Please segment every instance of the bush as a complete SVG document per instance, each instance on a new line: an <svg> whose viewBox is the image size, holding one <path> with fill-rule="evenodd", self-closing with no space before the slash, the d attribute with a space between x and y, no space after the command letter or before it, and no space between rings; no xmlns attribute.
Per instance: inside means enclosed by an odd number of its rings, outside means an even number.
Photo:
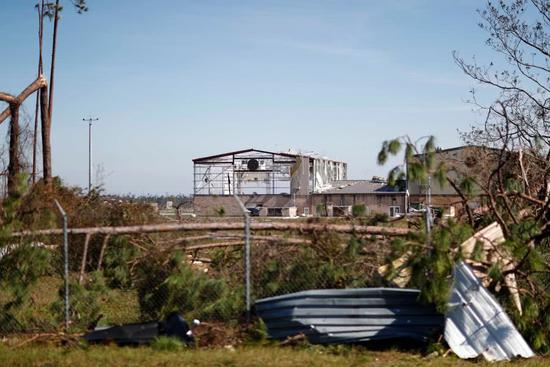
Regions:
<svg viewBox="0 0 550 367"><path fill-rule="evenodd" d="M32 291L41 277L53 274L54 270L52 263L53 256L50 250L23 243L19 245L1 258L0 263L0 330L7 332L18 332L36 328L41 323L33 314L27 311L32 310Z"/></svg>
<svg viewBox="0 0 550 367"><path fill-rule="evenodd" d="M324 234L318 236L310 246L298 246L283 255L270 256L269 249L262 245L262 251L267 251L266 255L255 251L261 265L253 266L253 290L256 298L261 298L305 290L314 289L341 288L348 287L362 287L375 284L378 280L371 276L367 267L373 268L372 263L377 263L377 259L368 259L359 252L366 243L353 237L343 248L338 236ZM261 261L261 256L265 256L265 260Z"/></svg>
<svg viewBox="0 0 550 367"><path fill-rule="evenodd" d="M69 297L70 301L69 316L71 329L80 331L94 329L102 316L100 306L100 302L107 290L103 276L97 272L89 273L89 279L84 285L74 282L69 283ZM64 305L65 289L64 284L60 286L58 300L51 305L51 310L55 315L57 320L60 324L64 321L65 310Z"/></svg>
<svg viewBox="0 0 550 367"><path fill-rule="evenodd" d="M376 212L373 214L368 218L367 219L367 225L377 225L381 223L387 223L389 220L389 216L385 213L380 213Z"/></svg>
<svg viewBox="0 0 550 367"><path fill-rule="evenodd" d="M327 209L325 204L321 203L316 205L316 215L319 216L327 216Z"/></svg>
<svg viewBox="0 0 550 367"><path fill-rule="evenodd" d="M26 238L12 238L10 234L23 228L23 224L18 213L21 208L21 197L25 189L24 177L20 176L17 190L1 201L0 212L0 324L1 331L8 332L23 331L29 328L30 324L35 324L35 315L28 313L34 301L31 296L32 289L42 276L51 275L55 270L53 263L53 253L43 247L41 243L33 242Z"/></svg>
<svg viewBox="0 0 550 367"><path fill-rule="evenodd" d="M125 237L116 237L111 239L105 251L103 266L103 273L110 288L129 289L132 284L131 268L129 262L137 257L138 252L135 246L131 245Z"/></svg>
<svg viewBox="0 0 550 367"><path fill-rule="evenodd" d="M352 206L352 216L355 217L361 217L365 216L366 212L366 206L363 204L356 204Z"/></svg>
<svg viewBox="0 0 550 367"><path fill-rule="evenodd" d="M196 318L210 320L229 321L239 317L244 308L242 291L231 287L222 279L212 279L207 275L191 269L182 253L178 252L168 259L164 256L151 256L145 261L137 266L135 283L138 293L141 313L143 318L156 320L164 318L172 312L180 313L189 318Z"/></svg>

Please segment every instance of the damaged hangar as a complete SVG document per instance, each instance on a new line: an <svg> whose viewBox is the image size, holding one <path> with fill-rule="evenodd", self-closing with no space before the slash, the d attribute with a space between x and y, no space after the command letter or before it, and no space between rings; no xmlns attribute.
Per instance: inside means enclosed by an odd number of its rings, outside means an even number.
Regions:
<svg viewBox="0 0 550 367"><path fill-rule="evenodd" d="M232 195L237 194L248 209L255 215L263 216L332 215L351 215L351 207L356 204L364 204L368 211L385 212L390 215L404 212L405 193L394 188L389 188L385 183L363 180L347 180L347 163L323 157L317 154L293 152L272 152L253 148L193 159L194 169L194 210L197 215L208 216L223 214L229 216L241 215L241 210Z"/></svg>

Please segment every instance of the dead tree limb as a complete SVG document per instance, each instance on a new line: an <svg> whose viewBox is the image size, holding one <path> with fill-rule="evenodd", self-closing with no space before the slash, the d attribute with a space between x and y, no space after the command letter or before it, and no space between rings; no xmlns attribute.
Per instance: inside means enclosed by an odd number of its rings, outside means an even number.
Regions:
<svg viewBox="0 0 550 367"><path fill-rule="evenodd" d="M298 244L298 245L305 244L311 244L311 240L307 239L297 238L289 238L282 236L271 236L253 235L249 238L254 241L261 241L266 242L277 243ZM236 234L232 235L227 234L219 236L215 236L214 239L218 239L218 238L222 239L243 238L243 236Z"/></svg>
<svg viewBox="0 0 550 367"><path fill-rule="evenodd" d="M103 259L108 242L110 238L110 235L106 235L103 240L99 256L97 268L97 271L100 271L102 266Z"/></svg>
<svg viewBox="0 0 550 367"><path fill-rule="evenodd" d="M243 246L245 241L241 240L237 240L235 241L229 241L206 244L197 245L185 247L186 252L199 250L204 249L208 249L224 247L230 247Z"/></svg>
<svg viewBox="0 0 550 367"><path fill-rule="evenodd" d="M1 100L11 105L15 105L18 104L18 99L10 94L4 92L0 92L0 100ZM9 106L6 110L8 111L7 117L8 116L10 115L11 108Z"/></svg>
<svg viewBox="0 0 550 367"><path fill-rule="evenodd" d="M7 116L10 116L10 130L9 153L8 176L8 193L11 194L15 193L17 189L17 178L20 172L19 149L20 151L19 142L20 131L19 122L19 108L26 98L41 88L45 87L46 81L43 76L39 76L35 81L28 86L16 97L7 93L0 92L0 101L8 102L9 106L0 116L0 124L5 120ZM7 111L7 114L3 113Z"/></svg>
<svg viewBox="0 0 550 367"><path fill-rule="evenodd" d="M470 225L471 225L473 229L475 225L474 218L472 211L469 205L468 204L468 200L460 188L456 185L454 181L448 177L447 176L447 181L458 194L462 200L462 204L467 214Z"/></svg>
<svg viewBox="0 0 550 367"><path fill-rule="evenodd" d="M259 243L263 244L268 243L277 243L283 245L304 245L311 244L311 240L291 239L286 239L281 237L275 236L276 237L268 236L253 236L250 238L256 242L254 243ZM236 240L232 241L216 242L212 243L195 245L185 247L184 250L187 252L199 250L204 249L208 249L224 247L235 247L244 245L244 240Z"/></svg>
<svg viewBox="0 0 550 367"><path fill-rule="evenodd" d="M0 92L0 100L4 101L10 104L17 104L19 105L24 102L25 99L37 90L48 85L43 75L42 75L39 77L17 96L15 97L7 93ZM11 114L10 107L5 108L0 114L0 124L6 120ZM7 96L13 100L11 102L2 98L2 96ZM15 98L15 100L12 99Z"/></svg>
<svg viewBox="0 0 550 367"><path fill-rule="evenodd" d="M87 233L89 234L86 234L83 251L82 258L80 273L79 278L79 284L82 284L84 276L86 266L88 249L91 236L91 234Z"/></svg>

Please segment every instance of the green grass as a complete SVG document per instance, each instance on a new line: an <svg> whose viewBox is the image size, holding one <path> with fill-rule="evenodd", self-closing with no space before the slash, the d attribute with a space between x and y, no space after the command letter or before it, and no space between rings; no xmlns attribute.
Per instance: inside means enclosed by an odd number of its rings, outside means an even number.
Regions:
<svg viewBox="0 0 550 367"><path fill-rule="evenodd" d="M526 366L531 367L548 365L550 360L541 358L515 361L511 363L495 363L463 361L454 357L445 357L425 358L418 354L395 351L378 352L361 349L310 347L301 348L265 347L252 346L248 347L205 349L159 350L147 347L132 348L111 346L71 347L59 347L43 345L31 345L13 349L0 343L0 366L7 366L123 366L191 366L195 367L208 366L275 366L279 367L314 366L412 366L416 367L431 366Z"/></svg>
<svg viewBox="0 0 550 367"><path fill-rule="evenodd" d="M133 290L125 290L109 289L105 297L100 301L101 313L104 315L99 324L100 325L113 325L117 324L137 322L141 321L139 310L137 291Z"/></svg>
<svg viewBox="0 0 550 367"><path fill-rule="evenodd" d="M56 316L52 311L51 307L53 303L60 300L59 290L63 283L62 278L50 276L44 276L30 290L30 296L25 305L16 311L15 316L27 332L52 332L60 329L61 325L60 319L56 321ZM100 312L103 316L98 325L110 325L137 322L141 321L137 295L137 291L133 290L107 289L98 299L100 308ZM12 295L6 291L4 286L0 282L0 309L5 302L12 300ZM0 331L9 332L9 330L3 330L0 324ZM71 330L78 333L84 330Z"/></svg>

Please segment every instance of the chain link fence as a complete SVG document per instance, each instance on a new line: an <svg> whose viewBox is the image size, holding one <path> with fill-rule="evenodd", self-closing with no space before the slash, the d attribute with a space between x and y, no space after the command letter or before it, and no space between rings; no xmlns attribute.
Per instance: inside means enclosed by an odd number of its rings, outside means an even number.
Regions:
<svg viewBox="0 0 550 367"><path fill-rule="evenodd" d="M196 319L206 322L232 326L246 324L245 240L242 231L224 231L214 232L197 231L181 233L107 236L101 235L88 236L72 235L69 239L68 265L69 307L67 332L82 333L100 326L160 320L172 312L182 313L187 320ZM384 239L350 235L324 231L309 233L259 231L250 234L250 297L252 305L254 300L310 289L379 286L384 283L376 271L384 262L390 248ZM52 237L48 239L35 239L11 245L3 245L0 261L0 334L57 332L65 329L65 298L63 237Z"/></svg>

